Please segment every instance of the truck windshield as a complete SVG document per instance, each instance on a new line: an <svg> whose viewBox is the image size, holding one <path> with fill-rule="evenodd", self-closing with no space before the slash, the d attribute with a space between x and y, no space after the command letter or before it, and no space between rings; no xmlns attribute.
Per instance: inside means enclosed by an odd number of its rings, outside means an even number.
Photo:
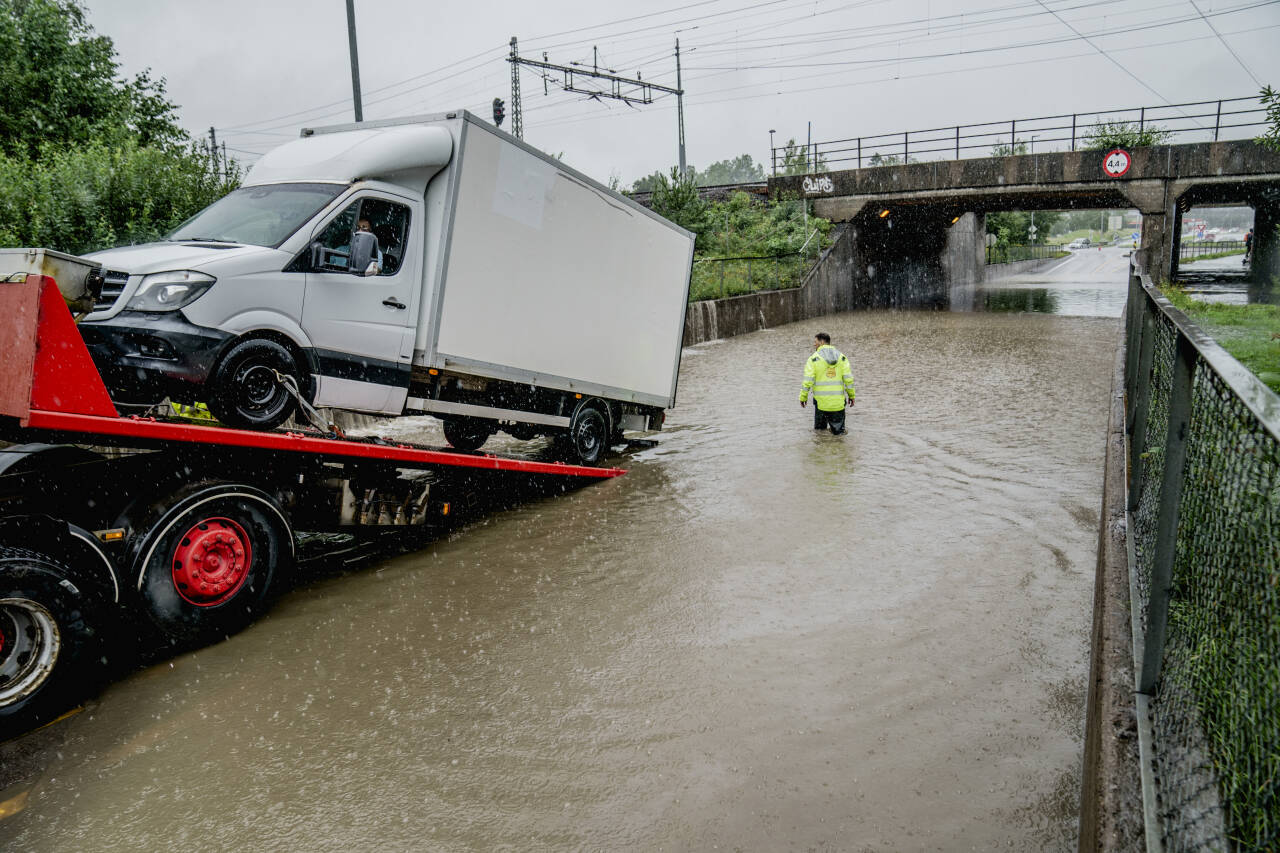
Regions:
<svg viewBox="0 0 1280 853"><path fill-rule="evenodd" d="M196 214L170 233L165 239L169 241L211 241L277 247L343 190L346 185L311 183L290 183L245 187L238 189Z"/></svg>

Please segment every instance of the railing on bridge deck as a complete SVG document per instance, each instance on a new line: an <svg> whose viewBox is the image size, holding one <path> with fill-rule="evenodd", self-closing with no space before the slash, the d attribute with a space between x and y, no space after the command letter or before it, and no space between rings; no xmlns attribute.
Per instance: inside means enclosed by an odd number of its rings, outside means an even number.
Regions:
<svg viewBox="0 0 1280 853"><path fill-rule="evenodd" d="M807 172L858 168L911 162L997 156L1001 154L1070 151L1089 147L1089 140L1101 124L1129 124L1143 131L1157 129L1168 133L1168 143L1184 143L1250 138L1261 134L1267 125L1267 114L1258 96L1219 100L1038 117L836 139L798 146ZM789 153L795 155L795 148L784 146L770 149L774 177Z"/></svg>
<svg viewBox="0 0 1280 853"><path fill-rule="evenodd" d="M1244 241L1184 241L1179 243L1179 260L1183 262L1194 260L1204 260L1244 254L1246 247Z"/></svg>
<svg viewBox="0 0 1280 853"><path fill-rule="evenodd" d="M1034 245L998 245L986 247L986 264L998 264L1029 260L1037 260L1058 258L1067 256L1069 252L1059 245L1036 244Z"/></svg>
<svg viewBox="0 0 1280 853"><path fill-rule="evenodd" d="M1126 387L1129 476L1127 507L1138 721L1148 850L1280 850L1280 398L1170 304L1135 265L1131 278L1127 317Z"/></svg>

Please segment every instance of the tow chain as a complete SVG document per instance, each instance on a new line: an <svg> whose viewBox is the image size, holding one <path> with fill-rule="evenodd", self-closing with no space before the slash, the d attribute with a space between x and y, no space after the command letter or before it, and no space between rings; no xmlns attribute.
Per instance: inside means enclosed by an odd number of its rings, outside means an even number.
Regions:
<svg viewBox="0 0 1280 853"><path fill-rule="evenodd" d="M294 377L272 369L277 381L295 400L300 410L313 427L333 437L340 438L347 437L336 424L326 421L321 414L302 397Z"/></svg>

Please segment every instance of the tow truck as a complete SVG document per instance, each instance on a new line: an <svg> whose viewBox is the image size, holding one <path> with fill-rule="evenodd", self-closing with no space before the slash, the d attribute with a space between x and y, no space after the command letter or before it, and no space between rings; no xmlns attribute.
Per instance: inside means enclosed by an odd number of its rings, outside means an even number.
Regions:
<svg viewBox="0 0 1280 853"><path fill-rule="evenodd" d="M122 415L108 393L55 279L50 275L21 273L0 282L0 441L11 443L0 451L0 740L48 722L88 695L105 673L104 663L121 631L136 631L145 641L185 648L214 642L240 631L261 614L296 566L298 533L406 534L454 521L493 496L521 493L553 494L626 473L618 468L585 466L417 445L378 438L352 438L325 424L260 432L152 413Z"/></svg>

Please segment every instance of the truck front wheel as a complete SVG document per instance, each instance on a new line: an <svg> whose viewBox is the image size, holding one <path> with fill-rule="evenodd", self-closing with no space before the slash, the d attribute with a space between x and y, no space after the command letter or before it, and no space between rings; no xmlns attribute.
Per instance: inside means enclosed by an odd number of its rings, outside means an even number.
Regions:
<svg viewBox="0 0 1280 853"><path fill-rule="evenodd" d="M269 496L253 488L231 484L196 484L154 504L146 511L139 525L133 572L143 608L167 640L176 645L198 644L221 639L247 627L264 609L276 580L293 555L292 534L279 507Z"/></svg>
<svg viewBox="0 0 1280 853"><path fill-rule="evenodd" d="M273 429L286 421L295 410L295 401L283 384L275 377L277 372L294 378L300 388L304 387L299 380L300 371L294 357L286 347L276 341L264 339L248 339L237 343L227 352L212 379L208 403L210 410L218 420L230 426L260 430Z"/></svg>
<svg viewBox="0 0 1280 853"><path fill-rule="evenodd" d="M88 665L95 634L91 619L105 617L105 608L112 606L87 585L72 582L69 569L55 559L26 549L0 546L0 740L54 719L84 695L97 668Z"/></svg>

